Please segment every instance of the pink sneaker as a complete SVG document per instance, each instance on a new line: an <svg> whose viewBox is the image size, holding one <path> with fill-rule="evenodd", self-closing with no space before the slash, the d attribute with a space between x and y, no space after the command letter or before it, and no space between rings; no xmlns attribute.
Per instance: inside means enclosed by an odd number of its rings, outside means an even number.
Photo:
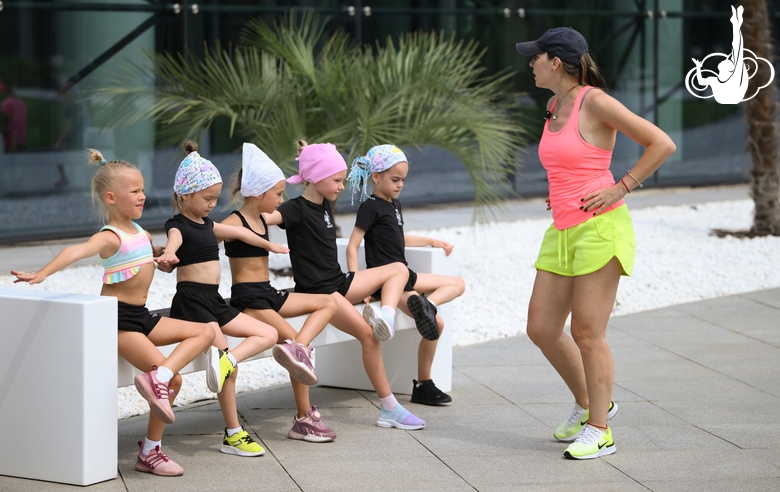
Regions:
<svg viewBox="0 0 780 492"><path fill-rule="evenodd" d="M138 444L140 448L135 467L137 471L154 474L160 476L182 476L185 470L179 465L167 457L161 450L160 446L156 446L147 456L142 455L143 442L139 440Z"/></svg>
<svg viewBox="0 0 780 492"><path fill-rule="evenodd" d="M321 421L321 416L316 406L313 406L305 412L307 413L302 419L294 418L293 426L287 435L291 439L320 443L325 442L330 442L336 439L336 433Z"/></svg>
<svg viewBox="0 0 780 492"><path fill-rule="evenodd" d="M173 391L168 389L168 384L160 382L156 377L157 373L157 366L153 366L153 370L149 372L136 376L134 380L136 388L142 397L149 403L151 412L161 421L166 424L172 424L175 420L175 415L170 405L169 396Z"/></svg>
<svg viewBox="0 0 780 492"><path fill-rule="evenodd" d="M275 345L272 351L274 359L282 366L289 371L290 375L298 382L307 386L316 384L318 381L318 377L313 367L310 357L311 357L312 347L305 347L289 339L283 342L285 343Z"/></svg>

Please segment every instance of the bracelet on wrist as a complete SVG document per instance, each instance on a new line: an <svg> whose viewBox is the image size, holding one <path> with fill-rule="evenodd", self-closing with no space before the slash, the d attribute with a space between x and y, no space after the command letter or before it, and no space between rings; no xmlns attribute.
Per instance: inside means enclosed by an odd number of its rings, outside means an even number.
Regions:
<svg viewBox="0 0 780 492"><path fill-rule="evenodd" d="M625 188L627 192L627 193L631 193L630 189L628 187L624 181L624 178L621 178L620 182L622 183Z"/></svg>
<svg viewBox="0 0 780 492"><path fill-rule="evenodd" d="M639 188L643 188L643 184L632 174L630 170L627 171L627 176L630 176L637 184Z"/></svg>

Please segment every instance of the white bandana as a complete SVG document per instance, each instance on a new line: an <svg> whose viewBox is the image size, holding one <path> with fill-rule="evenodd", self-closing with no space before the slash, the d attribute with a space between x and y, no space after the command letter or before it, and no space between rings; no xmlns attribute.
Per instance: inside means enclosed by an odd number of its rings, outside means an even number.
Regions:
<svg viewBox="0 0 780 492"><path fill-rule="evenodd" d="M279 167L260 149L256 145L248 143L243 143L242 170L242 175L240 192L245 197L259 196L271 189L278 183L285 180L285 176Z"/></svg>

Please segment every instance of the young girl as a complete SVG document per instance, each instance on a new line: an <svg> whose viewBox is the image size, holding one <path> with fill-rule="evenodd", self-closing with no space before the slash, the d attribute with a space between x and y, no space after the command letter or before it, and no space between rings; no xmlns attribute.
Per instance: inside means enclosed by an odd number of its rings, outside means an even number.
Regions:
<svg viewBox="0 0 780 492"><path fill-rule="evenodd" d="M370 149L366 156L354 159L348 179L352 186L352 195L359 190L362 203L357 213L356 222L347 249L347 263L350 271L358 269L358 249L365 236L365 249L366 267L372 268L399 261L406 265L405 246L430 246L444 249L447 256L453 249L452 244L429 238L404 235L402 208L397 198L402 190L408 171L408 162L402 151L393 145L380 145ZM437 405L451 402L451 397L437 388L433 382L430 375L439 336L444 327L443 319L438 316L436 306L450 301L463 294L466 285L460 277L418 273L408 269L409 276L398 306L407 314L414 317L417 328L423 337L418 348L418 380L413 380L412 402L430 405ZM368 197L367 188L369 181L373 182L374 193ZM372 295L377 298L381 293L381 289Z"/></svg>
<svg viewBox="0 0 780 492"><path fill-rule="evenodd" d="M67 247L42 269L30 274L12 270L18 282L41 283L50 275L81 259L99 255L105 270L101 295L117 297L118 303L118 354L145 373L135 377L136 388L149 403L151 411L145 440L139 443L140 449L135 466L136 470L163 476L177 476L183 474L183 468L168 458L161 450L161 441L164 425L175 420L171 406L183 380L177 372L206 350L211 356L216 358L216 349L208 350L214 338L214 331L206 324L188 322L150 314L145 305L154 272L153 253L159 255L161 248L152 246L151 236L133 221L141 217L145 200L143 177L136 167L129 163L119 160L106 161L99 151L90 150L89 161L101 165L92 181L93 200L97 198L102 214L108 218L107 224L85 243ZM155 347L179 342L177 346L167 358Z"/></svg>
<svg viewBox="0 0 780 492"><path fill-rule="evenodd" d="M338 252L330 202L336 200L342 190L347 168L344 159L332 144L307 145L304 141L299 141L299 174L288 179L291 184L305 183L303 195L280 205L277 211L266 216L266 223L286 229L295 281L295 292L329 294L337 301L337 312L331 320L332 325L356 338L361 343L364 368L381 402L378 426L414 430L424 428L425 422L412 414L399 404L392 393L385 372L379 340L385 339L383 331L388 329L391 336L395 310L408 277L407 268L400 262L359 272L342 273L338 261ZM368 303L362 318L352 305L364 299L378 288L382 288L381 309L377 315ZM371 326L367 323L374 323L373 334Z"/></svg>
<svg viewBox="0 0 780 492"><path fill-rule="evenodd" d="M299 361L299 353L304 361L308 360L313 349L308 345L325 327L337 310L336 300L329 295L292 293L276 290L270 285L268 267L268 250L247 244L240 240L226 240L225 253L229 257L233 283L230 304L245 313L272 326L277 330L279 343L284 344L274 346L274 356L279 363L292 371L302 371L302 376L310 378L310 384L316 383L317 379L312 367ZM245 228L267 241L269 237L268 229L261 214L274 212L283 199L285 180L283 173L273 161L255 145L246 143L243 147L243 164L233 182L231 193L235 201L239 193L244 197L242 207L223 220L223 224ZM292 428L288 433L288 438L313 442L328 442L336 439L336 433L323 423L316 406L310 404L308 387L291 378L297 409ZM284 319L310 313L299 333Z"/></svg>
<svg viewBox="0 0 780 492"><path fill-rule="evenodd" d="M181 319L209 323L216 335L213 343L219 348L218 378L209 381L209 388L216 393L227 425L220 451L241 456L260 456L266 451L240 426L236 409L235 390L237 363L271 348L277 339L276 331L270 326L246 315L226 304L218 292L220 273L218 241L225 239L240 239L250 244L279 253L288 253L287 248L269 242L244 229L212 222L207 216L215 206L222 187L222 180L216 167L197 153L197 144L186 140L183 145L187 155L180 165L174 183L174 195L175 210L179 213L167 221L165 226L168 238L164 253L158 260L164 266L177 266L177 291L172 302L171 316ZM229 353L225 335L243 338L242 342Z"/></svg>

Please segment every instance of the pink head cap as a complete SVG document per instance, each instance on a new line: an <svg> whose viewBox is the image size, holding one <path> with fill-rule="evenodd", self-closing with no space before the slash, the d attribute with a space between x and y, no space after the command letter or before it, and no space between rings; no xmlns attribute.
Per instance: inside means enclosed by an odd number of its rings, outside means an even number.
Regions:
<svg viewBox="0 0 780 492"><path fill-rule="evenodd" d="M299 184L303 182L317 183L333 175L346 170L347 166L345 161L334 145L327 143L325 144L313 144L305 146L302 150L300 156L296 159L299 163L299 174L289 177L286 182L293 184Z"/></svg>

